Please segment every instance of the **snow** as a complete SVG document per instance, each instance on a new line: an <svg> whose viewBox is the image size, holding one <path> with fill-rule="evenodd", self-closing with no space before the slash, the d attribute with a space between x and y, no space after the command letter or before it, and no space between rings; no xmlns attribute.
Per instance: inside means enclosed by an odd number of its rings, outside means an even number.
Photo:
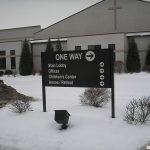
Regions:
<svg viewBox="0 0 150 150"><path fill-rule="evenodd" d="M80 103L80 96L84 89L85 88L60 88L48 87L46 88L47 106L47 112L42 112L42 89L41 76L29 76L25 77L21 76L14 77L10 76L5 76L0 78L7 84L17 89L17 91L27 95L32 96L38 99L36 102L32 102L32 106L33 110L22 114L13 113L6 107L0 110L0 150L137 150L144 145L150 141L150 124L142 125L129 125L123 120L123 116L125 107L133 98L137 98L143 96L149 96L150 90L150 74L141 72L143 73L127 74L115 74L115 90L116 112L116 118L111 118L111 103L108 103L105 107L101 108L96 108L88 106L85 106ZM60 130L60 126L54 120L54 109L66 109L71 115L69 119L69 126L67 130Z"/></svg>
<svg viewBox="0 0 150 150"><path fill-rule="evenodd" d="M44 43L48 42L48 39L43 39L45 40L32 40L29 42L34 43ZM67 41L69 39L65 38L62 38L58 40L62 41ZM51 39L51 42L55 42L59 39Z"/></svg>
<svg viewBox="0 0 150 150"><path fill-rule="evenodd" d="M127 37L134 36L149 36L150 34L150 32L141 32L137 33L127 33L126 35Z"/></svg>

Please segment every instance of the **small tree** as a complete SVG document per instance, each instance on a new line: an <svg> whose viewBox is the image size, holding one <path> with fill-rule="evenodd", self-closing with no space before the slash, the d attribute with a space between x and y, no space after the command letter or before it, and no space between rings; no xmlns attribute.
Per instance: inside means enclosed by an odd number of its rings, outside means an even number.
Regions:
<svg viewBox="0 0 150 150"><path fill-rule="evenodd" d="M146 56L145 65L150 65L150 46L149 44Z"/></svg>
<svg viewBox="0 0 150 150"><path fill-rule="evenodd" d="M141 67L140 62L139 53L138 52L137 45L134 39L133 38L129 40L129 46L127 56L126 66L127 68L127 72L132 72L130 73L135 72L140 72Z"/></svg>
<svg viewBox="0 0 150 150"><path fill-rule="evenodd" d="M21 55L19 67L20 74L24 76L27 75L31 75L32 74L33 66L33 60L29 44L26 38L25 41L24 41Z"/></svg>
<svg viewBox="0 0 150 150"><path fill-rule="evenodd" d="M59 37L58 38L58 39L56 43L56 50L58 51L62 51L63 50L61 44Z"/></svg>
<svg viewBox="0 0 150 150"><path fill-rule="evenodd" d="M53 52L54 51L51 40L49 37L46 48L46 50L44 51L49 52Z"/></svg>

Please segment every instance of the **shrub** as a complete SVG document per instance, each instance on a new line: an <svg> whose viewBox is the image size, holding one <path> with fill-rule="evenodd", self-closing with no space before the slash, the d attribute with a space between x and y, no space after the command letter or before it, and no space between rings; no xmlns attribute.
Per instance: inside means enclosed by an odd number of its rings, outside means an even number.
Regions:
<svg viewBox="0 0 150 150"><path fill-rule="evenodd" d="M136 99L134 99L126 106L124 119L127 123L132 124L136 124L141 123L139 124L144 124L149 121L150 121L150 96L148 97L144 97Z"/></svg>
<svg viewBox="0 0 150 150"><path fill-rule="evenodd" d="M144 65L143 70L143 71L148 72L150 72L150 65Z"/></svg>
<svg viewBox="0 0 150 150"><path fill-rule="evenodd" d="M13 71L13 76L16 77L17 73L16 71Z"/></svg>
<svg viewBox="0 0 150 150"><path fill-rule="evenodd" d="M33 68L32 73L32 75L36 75L36 69Z"/></svg>
<svg viewBox="0 0 150 150"><path fill-rule="evenodd" d="M4 72L2 71L0 71L0 76L3 76L4 74Z"/></svg>
<svg viewBox="0 0 150 150"><path fill-rule="evenodd" d="M5 75L12 75L13 73L13 71L11 70L6 70L5 73Z"/></svg>
<svg viewBox="0 0 150 150"><path fill-rule="evenodd" d="M129 40L129 46L127 54L127 58L126 63L127 72L131 73L136 72L140 72L141 68L140 60L139 55L139 54L136 42L135 42L134 38L130 39Z"/></svg>
<svg viewBox="0 0 150 150"><path fill-rule="evenodd" d="M96 107L101 107L107 103L108 101L109 103L110 97L110 91L108 89L104 88L87 88L89 89L85 89L84 93L80 96L81 102L81 103L90 105Z"/></svg>
<svg viewBox="0 0 150 150"><path fill-rule="evenodd" d="M0 83L2 83L3 85L4 81L0 79Z"/></svg>
<svg viewBox="0 0 150 150"><path fill-rule="evenodd" d="M150 46L149 44L148 48L145 61L145 65L150 65Z"/></svg>
<svg viewBox="0 0 150 150"><path fill-rule="evenodd" d="M30 75L32 74L33 66L33 58L32 56L30 43L26 40L28 39L25 39L23 44L20 60L19 69L20 75L25 76Z"/></svg>
<svg viewBox="0 0 150 150"><path fill-rule="evenodd" d="M145 61L145 64L143 68L143 71L150 72L150 46L149 44L148 48Z"/></svg>
<svg viewBox="0 0 150 150"><path fill-rule="evenodd" d="M124 71L124 63L121 61L116 61L115 64L115 72L118 73L123 73Z"/></svg>
<svg viewBox="0 0 150 150"><path fill-rule="evenodd" d="M54 51L52 43L50 38L49 38L47 43L46 50L44 51L49 52L53 52Z"/></svg>
<svg viewBox="0 0 150 150"><path fill-rule="evenodd" d="M10 110L17 113L21 113L31 110L31 108L30 101L26 100L28 101L17 100L13 102L12 102L9 107Z"/></svg>
<svg viewBox="0 0 150 150"><path fill-rule="evenodd" d="M62 47L60 40L59 36L56 42L56 51L61 52L63 50Z"/></svg>
<svg viewBox="0 0 150 150"><path fill-rule="evenodd" d="M42 75L42 70L38 70L37 74L38 72L38 75Z"/></svg>

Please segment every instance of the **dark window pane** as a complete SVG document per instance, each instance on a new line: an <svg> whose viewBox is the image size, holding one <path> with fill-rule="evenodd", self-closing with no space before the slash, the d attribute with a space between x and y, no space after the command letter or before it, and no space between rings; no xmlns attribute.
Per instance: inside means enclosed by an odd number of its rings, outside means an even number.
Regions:
<svg viewBox="0 0 150 150"><path fill-rule="evenodd" d="M96 50L101 49L101 45L88 45L88 50Z"/></svg>
<svg viewBox="0 0 150 150"><path fill-rule="evenodd" d="M6 69L6 58L0 58L0 69Z"/></svg>
<svg viewBox="0 0 150 150"><path fill-rule="evenodd" d="M15 50L10 50L10 55L15 55Z"/></svg>
<svg viewBox="0 0 150 150"><path fill-rule="evenodd" d="M81 50L81 46L75 46L75 50Z"/></svg>
<svg viewBox="0 0 150 150"><path fill-rule="evenodd" d="M0 54L1 56L6 55L6 51L0 51Z"/></svg>
<svg viewBox="0 0 150 150"><path fill-rule="evenodd" d="M16 69L16 61L15 57L11 57L11 69Z"/></svg>
<svg viewBox="0 0 150 150"><path fill-rule="evenodd" d="M101 45L95 45L95 50L101 49Z"/></svg>
<svg viewBox="0 0 150 150"><path fill-rule="evenodd" d="M115 44L108 44L108 48L111 49L115 50Z"/></svg>
<svg viewBox="0 0 150 150"><path fill-rule="evenodd" d="M95 46L93 45L88 45L88 50L94 50Z"/></svg>

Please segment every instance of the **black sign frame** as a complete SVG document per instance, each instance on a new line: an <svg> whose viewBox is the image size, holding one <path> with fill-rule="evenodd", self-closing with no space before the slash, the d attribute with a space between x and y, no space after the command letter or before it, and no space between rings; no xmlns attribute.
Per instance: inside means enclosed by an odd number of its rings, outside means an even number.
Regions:
<svg viewBox="0 0 150 150"><path fill-rule="evenodd" d="M43 105L43 112L46 112L46 92L45 88L46 86L57 87L86 87L107 88L111 88L111 102L112 114L112 118L115 118L115 110L114 89L114 50L112 49L101 49L97 50L90 50L70 51L54 52L50 53L44 52L41 53L41 57L42 77L42 83ZM69 80L65 79L65 74L71 78L71 80ZM107 78L101 80L99 79L102 75ZM89 76L90 72L93 72L92 76ZM76 57L71 56L75 54ZM59 66L63 67L57 69L57 67L61 67ZM60 79L60 78L65 80L57 80ZM86 77L86 74L88 74L88 77ZM105 63L105 67L104 65L103 63ZM105 73L103 72L105 69ZM61 76L60 74L61 71Z"/></svg>

